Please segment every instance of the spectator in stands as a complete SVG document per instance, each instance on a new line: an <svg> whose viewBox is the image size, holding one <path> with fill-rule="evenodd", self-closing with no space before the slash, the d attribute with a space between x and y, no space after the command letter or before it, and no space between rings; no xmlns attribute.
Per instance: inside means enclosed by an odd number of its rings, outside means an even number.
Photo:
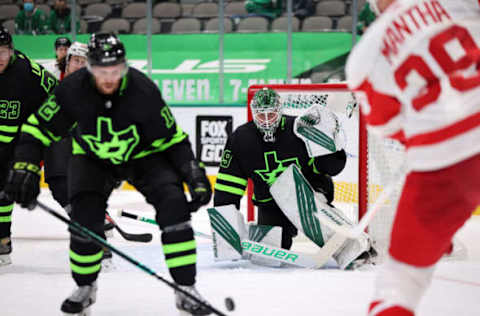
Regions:
<svg viewBox="0 0 480 316"><path fill-rule="evenodd" d="M55 2L54 9L50 13L48 22L50 31L54 33L59 34L69 33L71 30L71 10L67 6L66 0L56 0ZM77 25L76 29L79 30L80 26L78 19L77 21Z"/></svg>
<svg viewBox="0 0 480 316"><path fill-rule="evenodd" d="M41 10L35 7L34 0L23 0L23 8L17 15L15 19L15 26L17 34L33 34L33 35L46 33L48 29L48 25L47 20L45 13Z"/></svg>
<svg viewBox="0 0 480 316"><path fill-rule="evenodd" d="M266 17L272 19L276 18L282 14L282 6L283 0L246 0L245 5L246 11L251 15L256 15Z"/></svg>
<svg viewBox="0 0 480 316"><path fill-rule="evenodd" d="M309 16L314 15L316 9L313 0L293 0L293 7L292 11L294 16L300 19L303 19Z"/></svg>
<svg viewBox="0 0 480 316"><path fill-rule="evenodd" d="M375 13L371 10L369 3L367 2L361 11L358 16L357 30L357 34L363 34L366 30L369 25L374 21L376 17Z"/></svg>

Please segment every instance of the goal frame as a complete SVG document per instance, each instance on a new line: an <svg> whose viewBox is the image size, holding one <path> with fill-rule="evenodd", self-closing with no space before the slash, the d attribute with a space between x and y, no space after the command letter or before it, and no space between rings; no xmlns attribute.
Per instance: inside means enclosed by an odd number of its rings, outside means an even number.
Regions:
<svg viewBox="0 0 480 316"><path fill-rule="evenodd" d="M368 209L368 196L369 192L368 187L368 135L365 120L360 110L359 112L359 126L358 141L359 147L358 151L359 155L358 160L358 219L362 218ZM251 121L253 118L250 106L251 101L255 93L259 90L266 87L281 92L317 91L334 92L350 92L346 83L324 83L322 84L259 84L253 85L248 88L247 99L247 120ZM247 221L251 222L255 220L254 207L252 200L253 192L253 183L249 179L247 187Z"/></svg>

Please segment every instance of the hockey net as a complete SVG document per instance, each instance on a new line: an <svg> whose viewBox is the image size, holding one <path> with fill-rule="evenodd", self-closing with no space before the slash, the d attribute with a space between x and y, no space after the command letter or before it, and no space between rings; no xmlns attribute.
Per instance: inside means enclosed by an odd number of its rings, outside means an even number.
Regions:
<svg viewBox="0 0 480 316"><path fill-rule="evenodd" d="M338 117L345 132L347 163L344 170L338 175L333 178L335 186L335 194L334 205L345 212L355 223L373 204L387 185L394 184L395 188L386 201L380 208L368 228L368 232L374 240L377 249L382 255L386 253L394 215L403 182L392 178L402 166L405 158L404 147L396 141L381 139L367 132L366 127L362 119L352 93L348 90L347 85L342 83L328 84L257 85L251 86L248 91L248 121L252 119L250 102L255 92L264 87L269 87L277 91L280 95L284 114L297 116L303 113L311 106L315 104L321 104L333 111ZM251 200L252 186L249 182L247 216L249 221L255 221L255 209Z"/></svg>

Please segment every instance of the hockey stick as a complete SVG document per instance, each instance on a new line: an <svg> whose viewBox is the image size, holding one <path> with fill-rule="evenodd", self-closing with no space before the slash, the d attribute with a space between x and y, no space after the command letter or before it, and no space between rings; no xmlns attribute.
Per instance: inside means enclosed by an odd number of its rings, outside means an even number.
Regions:
<svg viewBox="0 0 480 316"><path fill-rule="evenodd" d="M108 222L112 224L114 228L118 231L123 238L130 241L141 242L150 242L153 238L152 234L148 233L142 233L138 234L130 233L126 232L122 229L119 226L107 212L105 216Z"/></svg>
<svg viewBox="0 0 480 316"><path fill-rule="evenodd" d="M89 239L93 242L102 247L106 247L116 254L148 274L161 281L176 291L180 292L201 305L207 308L215 314L221 316L227 316L225 314L215 308L207 302L201 300L184 290L174 283L166 279L153 270L121 251L87 228L76 222L77 221L70 220L51 208L37 200L37 204L40 208L68 225L70 230L80 235L85 238ZM228 298L226 300L227 303Z"/></svg>
<svg viewBox="0 0 480 316"><path fill-rule="evenodd" d="M158 225L156 221L154 219L145 217L135 214L129 212L124 210L119 210L118 212L118 216L123 217L129 218L135 220L151 224ZM212 236L202 232L196 231L194 231L194 235L208 239L212 239Z"/></svg>

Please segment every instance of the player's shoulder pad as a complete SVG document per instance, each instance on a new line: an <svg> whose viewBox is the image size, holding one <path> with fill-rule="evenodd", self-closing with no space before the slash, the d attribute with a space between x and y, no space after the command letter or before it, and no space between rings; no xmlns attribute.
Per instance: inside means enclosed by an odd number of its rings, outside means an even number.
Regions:
<svg viewBox="0 0 480 316"><path fill-rule="evenodd" d="M233 135L242 135L240 136L250 135L256 132L256 127L253 121L249 121L251 122L247 122L237 127L232 134Z"/></svg>
<svg viewBox="0 0 480 316"><path fill-rule="evenodd" d="M139 92L143 94L150 94L159 92L159 90L155 83L145 74L141 71L133 67L129 67L128 74L127 74L129 82L127 84L132 87Z"/></svg>
<svg viewBox="0 0 480 316"><path fill-rule="evenodd" d="M15 62L14 60L15 67L21 71L28 71L29 75L30 74L32 69L31 65L30 58L20 51L16 50L14 50L14 54Z"/></svg>

